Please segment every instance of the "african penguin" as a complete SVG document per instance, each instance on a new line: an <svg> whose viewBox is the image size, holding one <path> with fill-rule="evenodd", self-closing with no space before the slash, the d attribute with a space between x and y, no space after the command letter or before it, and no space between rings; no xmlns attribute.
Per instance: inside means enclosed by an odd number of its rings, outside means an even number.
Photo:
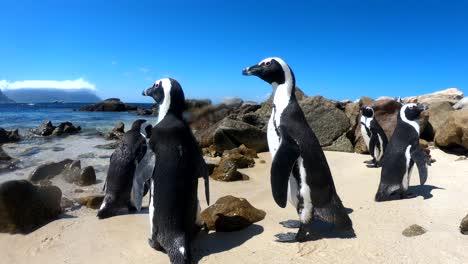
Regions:
<svg viewBox="0 0 468 264"><path fill-rule="evenodd" d="M374 117L374 111L372 107L367 106L362 108L361 125L361 132L369 152L373 158L371 162L374 167L380 167L386 145L388 144L388 140L386 135L384 131L380 125Z"/></svg>
<svg viewBox="0 0 468 264"><path fill-rule="evenodd" d="M428 174L427 167L430 163L428 155L424 152L419 143L420 128L418 122L418 118L421 112L425 110L425 107L410 103L402 106L398 114L396 127L389 143L386 148L384 157L382 163L381 178L377 193L375 197L376 201L392 200L413 197L413 195L407 193L411 174L415 162L417 164L421 186L426 182Z"/></svg>
<svg viewBox="0 0 468 264"><path fill-rule="evenodd" d="M185 106L184 93L180 85L175 79L165 78L155 82L153 86L145 90L144 95L153 97L160 106L158 121L153 128L149 144L156 157L155 165L151 179L150 198L150 220L151 236L149 240L150 246L157 250L167 252L172 263L191 263L191 243L203 224L200 215L200 206L197 194L198 184L198 178L203 177L205 184L205 196L209 204L209 187L207 167L194 136L182 116Z"/></svg>
<svg viewBox="0 0 468 264"><path fill-rule="evenodd" d="M287 198L295 207L300 219L299 230L295 237L295 241L305 241L307 234L307 230L315 215L322 220L334 224L338 229L352 231L352 223L337 193L327 161L317 138L307 122L303 112L298 103L295 96L295 77L290 67L281 58L266 58L256 65L243 69L243 75L254 75L271 84L275 90L272 108L272 113L269 121L267 135L270 152L272 156L271 182L273 197L276 203L283 209L286 205ZM279 241L283 241L287 239L278 235Z"/></svg>
<svg viewBox="0 0 468 264"><path fill-rule="evenodd" d="M105 188L105 197L98 212L97 216L101 219L117 215L126 209L129 211L135 210L134 202L131 201L131 193L137 165L142 161L147 148L146 139L141 135L140 130L142 124L146 122L146 120L139 119L134 122L130 130L125 133L120 143L113 153L110 158L110 163L104 188Z"/></svg>

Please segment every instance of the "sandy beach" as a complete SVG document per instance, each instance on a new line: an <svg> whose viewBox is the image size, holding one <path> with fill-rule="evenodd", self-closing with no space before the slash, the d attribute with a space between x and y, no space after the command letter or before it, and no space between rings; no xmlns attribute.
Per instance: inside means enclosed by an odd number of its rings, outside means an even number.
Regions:
<svg viewBox="0 0 468 264"><path fill-rule="evenodd" d="M254 207L265 210L267 214L265 219L240 232L200 234L194 244L193 253L198 263L368 263L466 263L468 259L468 237L461 235L458 229L461 219L467 214L468 198L468 160L455 161L459 158L434 149L431 154L438 161L430 167L430 176L425 186L420 186L416 171L413 175L410 190L420 195L414 199L377 203L373 200L380 177L380 169L366 168L362 161L369 159L367 155L333 152L326 152L338 192L349 211L357 237L344 239L326 235L321 238L303 243L276 243L274 234L297 231L284 228L278 222L297 219L294 208L288 204L286 209L279 208L272 199L269 181L270 155L264 152L258 156L267 162L263 164L257 162L255 168L240 170L250 176L250 180L230 183L211 181L211 196L212 201L229 194L248 199ZM147 209L139 214L119 216L99 221L94 210L83 208L69 213L28 235L16 235L0 234L1 263L114 263L169 263L167 256L150 248L147 243L149 228ZM428 231L423 235L409 238L402 235L402 230L413 224L419 224ZM199 188L202 208L206 208L202 184Z"/></svg>

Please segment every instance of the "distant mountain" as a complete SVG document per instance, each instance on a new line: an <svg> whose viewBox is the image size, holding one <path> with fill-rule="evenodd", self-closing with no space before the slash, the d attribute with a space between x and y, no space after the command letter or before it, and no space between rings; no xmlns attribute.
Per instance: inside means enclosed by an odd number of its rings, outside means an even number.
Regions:
<svg viewBox="0 0 468 264"><path fill-rule="evenodd" d="M1 90L0 91L0 104L9 103L14 103L14 101L9 98L4 94L3 94Z"/></svg>
<svg viewBox="0 0 468 264"><path fill-rule="evenodd" d="M79 102L92 103L102 101L93 91L86 89L40 89L36 88L32 89L25 88L23 89L8 89L3 91L5 95L19 103L28 103L51 102Z"/></svg>

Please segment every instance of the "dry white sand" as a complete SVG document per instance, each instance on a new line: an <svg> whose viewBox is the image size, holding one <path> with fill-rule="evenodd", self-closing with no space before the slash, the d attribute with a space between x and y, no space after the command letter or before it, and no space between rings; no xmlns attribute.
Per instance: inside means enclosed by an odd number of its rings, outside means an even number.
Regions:
<svg viewBox="0 0 468 264"><path fill-rule="evenodd" d="M430 169L427 185L422 187L412 187L413 192L423 195L413 199L378 203L373 200L379 181L380 169L369 169L362 163L369 157L364 155L332 152L326 152L338 192L346 207L353 210L350 216L353 221L356 237L351 239L333 238L324 238L303 243L275 243L275 234L291 231L279 225L280 220L297 219L295 211L290 205L284 210L275 204L271 195L269 180L270 157L267 153L259 154L266 164L257 163L255 168L242 170L250 176L250 181L227 183L211 181L212 201L229 194L246 198L256 207L265 210L267 214L264 220L240 232L203 234L195 241L193 252L199 263L411 263L468 263L468 236L461 235L458 229L461 220L468 212L468 160L454 161L458 158L435 149L431 154L438 160ZM70 218L65 218L52 222L28 235L16 235L0 234L0 263L136 263L169 263L167 256L150 248L147 244L149 225L147 214L127 215L100 221L95 217L96 210L81 209L71 213ZM418 224L427 229L427 234L410 238L402 236L402 230L413 224ZM414 186L420 184L415 172L410 183ZM203 197L203 185L200 185L199 197Z"/></svg>

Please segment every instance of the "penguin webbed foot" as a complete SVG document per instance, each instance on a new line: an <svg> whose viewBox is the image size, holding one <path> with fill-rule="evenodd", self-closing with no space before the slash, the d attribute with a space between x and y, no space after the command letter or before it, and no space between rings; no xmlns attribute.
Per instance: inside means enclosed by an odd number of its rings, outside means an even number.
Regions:
<svg viewBox="0 0 468 264"><path fill-rule="evenodd" d="M367 160L362 163L366 164L374 164L374 159L370 159L372 160Z"/></svg>
<svg viewBox="0 0 468 264"><path fill-rule="evenodd" d="M166 253L165 249L162 247L160 243L152 239L148 239L148 242L149 246L157 251L159 251L163 253Z"/></svg>
<svg viewBox="0 0 468 264"><path fill-rule="evenodd" d="M296 239L297 234L295 233L289 232L287 233L283 233L277 234L274 236L278 239L274 240L277 242L284 243L292 243L297 242Z"/></svg>
<svg viewBox="0 0 468 264"><path fill-rule="evenodd" d="M281 225L286 228L295 229L300 228L301 223L299 222L301 221L295 220L286 220L288 221L283 221L279 223Z"/></svg>

